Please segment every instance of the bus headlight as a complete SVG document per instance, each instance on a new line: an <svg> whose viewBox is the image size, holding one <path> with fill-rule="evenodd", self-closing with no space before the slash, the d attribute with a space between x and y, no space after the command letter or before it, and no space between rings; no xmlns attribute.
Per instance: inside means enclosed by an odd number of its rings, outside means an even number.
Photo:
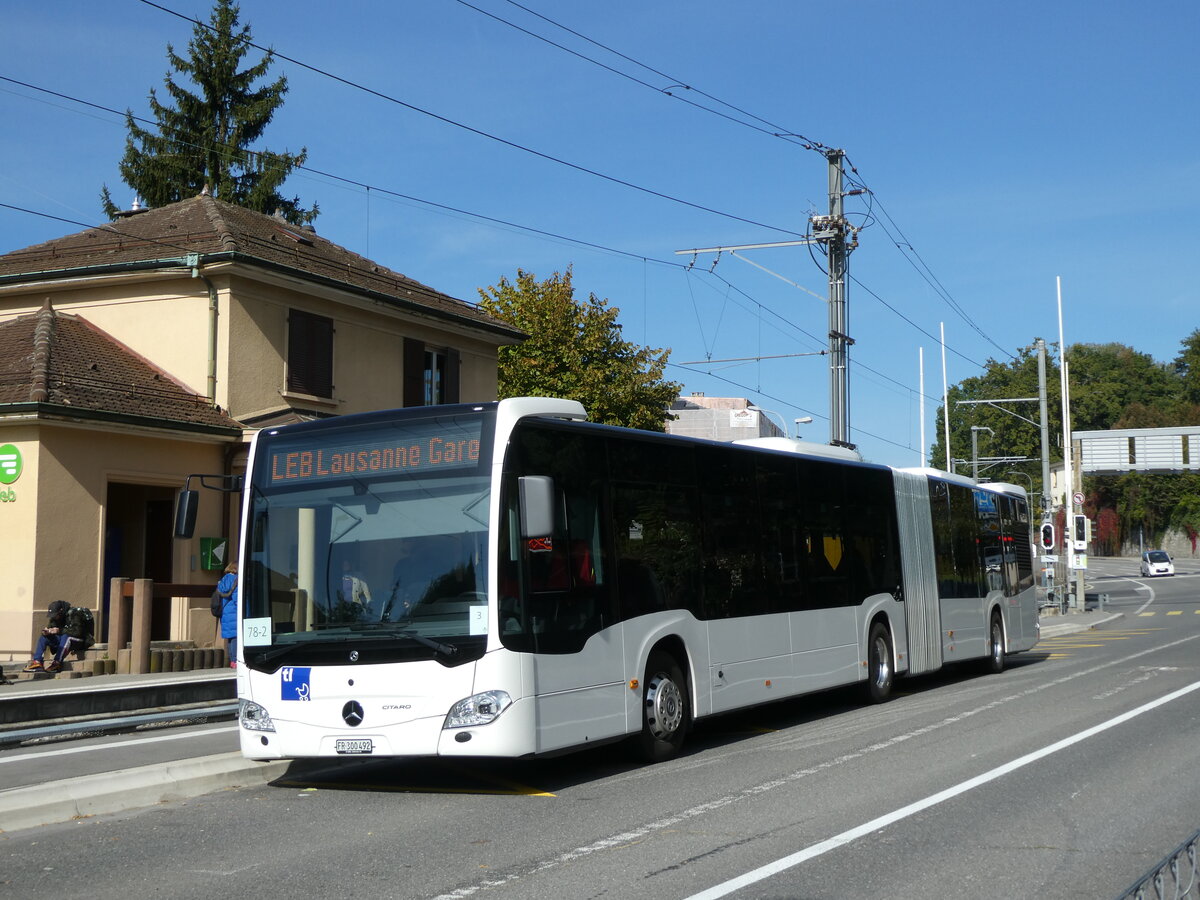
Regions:
<svg viewBox="0 0 1200 900"><path fill-rule="evenodd" d="M240 699L238 717L240 725L247 730L269 732L276 732L270 716L264 707L252 701Z"/></svg>
<svg viewBox="0 0 1200 900"><path fill-rule="evenodd" d="M452 706L443 725L443 729L450 729L486 725L498 718L513 703L510 695L501 689L479 693L459 701Z"/></svg>

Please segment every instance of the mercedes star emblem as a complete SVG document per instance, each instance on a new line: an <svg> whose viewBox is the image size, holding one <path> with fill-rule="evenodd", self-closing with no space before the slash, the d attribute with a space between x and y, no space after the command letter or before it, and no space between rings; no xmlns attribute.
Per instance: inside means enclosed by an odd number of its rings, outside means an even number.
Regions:
<svg viewBox="0 0 1200 900"><path fill-rule="evenodd" d="M342 716L347 725L354 727L358 726L363 721L364 715L363 707L356 701L349 701L344 706L342 710Z"/></svg>

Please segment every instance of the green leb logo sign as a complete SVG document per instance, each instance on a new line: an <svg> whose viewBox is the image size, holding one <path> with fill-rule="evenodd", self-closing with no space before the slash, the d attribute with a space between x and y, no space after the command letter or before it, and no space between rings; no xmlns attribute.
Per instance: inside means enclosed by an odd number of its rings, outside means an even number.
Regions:
<svg viewBox="0 0 1200 900"><path fill-rule="evenodd" d="M17 481L21 474L23 466L22 458L19 449L11 444L0 445L0 484L8 485Z"/></svg>

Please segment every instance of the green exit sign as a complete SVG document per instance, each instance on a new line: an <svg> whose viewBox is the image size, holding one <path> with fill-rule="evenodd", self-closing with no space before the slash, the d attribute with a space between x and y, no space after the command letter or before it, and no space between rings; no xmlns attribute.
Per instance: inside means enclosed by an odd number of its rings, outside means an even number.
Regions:
<svg viewBox="0 0 1200 900"><path fill-rule="evenodd" d="M200 538L200 555L202 568L208 570L223 570L229 562L228 554L229 550L229 543L227 539L221 538Z"/></svg>

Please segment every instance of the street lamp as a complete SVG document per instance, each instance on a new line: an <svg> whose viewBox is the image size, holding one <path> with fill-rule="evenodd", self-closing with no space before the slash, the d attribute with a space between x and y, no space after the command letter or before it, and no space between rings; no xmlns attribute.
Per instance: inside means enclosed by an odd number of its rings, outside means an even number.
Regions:
<svg viewBox="0 0 1200 900"><path fill-rule="evenodd" d="M796 439L798 440L800 436L799 430L801 425L813 423L813 416L805 416L803 417L798 417L794 420L796 427Z"/></svg>

